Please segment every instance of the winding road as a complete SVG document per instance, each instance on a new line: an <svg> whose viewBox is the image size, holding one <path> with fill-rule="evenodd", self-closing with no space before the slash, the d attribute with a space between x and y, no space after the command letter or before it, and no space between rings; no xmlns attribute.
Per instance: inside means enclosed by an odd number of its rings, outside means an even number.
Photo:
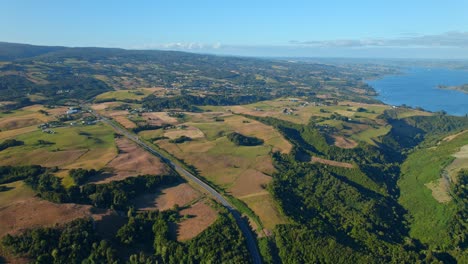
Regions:
<svg viewBox="0 0 468 264"><path fill-rule="evenodd" d="M97 119L112 127L116 131L131 140L150 153L160 158L160 159L183 177L190 180L208 192L230 212L235 219L238 226L246 239L248 249L250 253L253 263L258 264L262 263L258 248L253 234L247 222L241 215L237 209L230 203L218 192L213 188L201 180L191 173L169 159L165 157L155 149L146 143L142 141L134 134L125 129L118 126L107 118L99 115L92 110L89 110ZM81 105L84 109L91 109L87 106Z"/></svg>

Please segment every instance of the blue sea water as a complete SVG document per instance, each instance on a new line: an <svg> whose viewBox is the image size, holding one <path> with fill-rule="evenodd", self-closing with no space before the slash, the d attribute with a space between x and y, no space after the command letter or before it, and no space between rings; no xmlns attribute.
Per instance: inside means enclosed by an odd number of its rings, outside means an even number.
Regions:
<svg viewBox="0 0 468 264"><path fill-rule="evenodd" d="M464 93L459 91L439 89L437 85L442 85L453 86L457 85L468 84L468 71L436 68L407 68L402 75L394 75L386 76L380 79L367 81L379 94L376 98L387 104L398 106L404 104L414 107L421 107L430 111L438 111L443 110L449 114L453 115L462 116L468 114L468 93Z"/></svg>

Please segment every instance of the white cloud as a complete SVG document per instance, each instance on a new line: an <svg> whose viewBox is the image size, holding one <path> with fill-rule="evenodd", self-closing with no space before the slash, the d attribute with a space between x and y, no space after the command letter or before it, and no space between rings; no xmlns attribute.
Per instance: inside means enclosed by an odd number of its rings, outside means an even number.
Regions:
<svg viewBox="0 0 468 264"><path fill-rule="evenodd" d="M147 44L141 46L133 47L131 48L140 49L156 49L169 50L190 51L197 51L204 50L219 49L223 48L223 45L219 42L213 44L209 44L197 42L173 42L169 43Z"/></svg>
<svg viewBox="0 0 468 264"><path fill-rule="evenodd" d="M290 44L305 46L324 47L457 47L461 48L468 47L468 32L461 32L453 31L435 35L423 35L409 34L403 37L395 38L355 39L320 40L316 41L290 41Z"/></svg>

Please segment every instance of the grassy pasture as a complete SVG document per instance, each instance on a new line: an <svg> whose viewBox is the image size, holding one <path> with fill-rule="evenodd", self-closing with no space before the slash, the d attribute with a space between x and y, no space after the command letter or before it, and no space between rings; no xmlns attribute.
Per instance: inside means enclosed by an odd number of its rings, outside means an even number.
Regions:
<svg viewBox="0 0 468 264"><path fill-rule="evenodd" d="M258 102L253 104L236 106L214 107L204 107L205 110L216 111L231 111L235 113L239 113L263 117L270 116L279 119L300 124L307 124L311 122L311 118L319 118L319 120L315 121L317 125L332 127L336 129L334 136L344 136L347 140L362 141L370 144L374 144L378 141L380 136L385 135L390 129L385 121L377 118L380 115L386 110L392 107L380 104L368 104L352 102L348 101L342 102L337 105L326 105L310 103L308 105L300 99L296 100L285 98L275 100ZM350 119L349 122L332 118L333 114L337 114ZM282 112L288 108L289 114ZM416 113L423 112L409 109Z"/></svg>
<svg viewBox="0 0 468 264"><path fill-rule="evenodd" d="M147 89L143 88L139 88L141 89L125 90L111 91L103 93L97 96L96 99L97 101L113 99L118 101L121 100L140 100L145 97L155 92L154 91L154 90L150 88Z"/></svg>
<svg viewBox="0 0 468 264"><path fill-rule="evenodd" d="M376 128L370 128L361 132L352 135L351 138L352 138L358 141L363 141L370 144L374 145L376 140L377 142L379 137L385 135L390 131L391 127L390 125L386 125Z"/></svg>
<svg viewBox="0 0 468 264"><path fill-rule="evenodd" d="M433 195L431 188L439 183L444 169L454 160L453 154L459 152L461 147L468 144L468 135L466 133L457 137L450 141L441 142L438 146L427 149L420 149L410 154L408 158L402 166L402 175L398 183L401 191L399 202L407 209L410 216L410 235L415 238L420 240L424 243L441 246L451 239L448 234L447 230L449 222L454 213L454 201L441 203Z"/></svg>
<svg viewBox="0 0 468 264"><path fill-rule="evenodd" d="M21 134L14 138L25 142L25 145L6 149L0 152L0 165L25 165L36 164L46 166L57 166L62 169L80 168L96 169L100 169L104 166L118 154L115 145L113 135L113 130L101 124L90 126L68 127L55 128L56 134L48 134L36 129L30 132ZM64 177L64 185L69 185L72 183L67 174L63 172L58 175ZM38 144L38 140L42 140L54 143L50 145L42 145Z"/></svg>
<svg viewBox="0 0 468 264"><path fill-rule="evenodd" d="M5 207L14 202L23 200L34 197L35 193L34 191L25 185L23 181L18 181L10 183L1 185L9 188L9 190L8 191L0 192L0 208L1 208Z"/></svg>

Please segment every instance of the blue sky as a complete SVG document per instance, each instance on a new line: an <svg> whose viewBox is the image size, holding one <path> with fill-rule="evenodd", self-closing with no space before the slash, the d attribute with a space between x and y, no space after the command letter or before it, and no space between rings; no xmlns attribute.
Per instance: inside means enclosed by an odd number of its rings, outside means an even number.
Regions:
<svg viewBox="0 0 468 264"><path fill-rule="evenodd" d="M55 0L0 0L0 41L50 45L118 47L137 49L171 49L197 52L257 56L394 57L468 58L468 0L408 0L404 1L396 0L300 1L256 1L252 0L218 1L193 0L181 1L139 0L135 1L81 0L77 1Z"/></svg>

